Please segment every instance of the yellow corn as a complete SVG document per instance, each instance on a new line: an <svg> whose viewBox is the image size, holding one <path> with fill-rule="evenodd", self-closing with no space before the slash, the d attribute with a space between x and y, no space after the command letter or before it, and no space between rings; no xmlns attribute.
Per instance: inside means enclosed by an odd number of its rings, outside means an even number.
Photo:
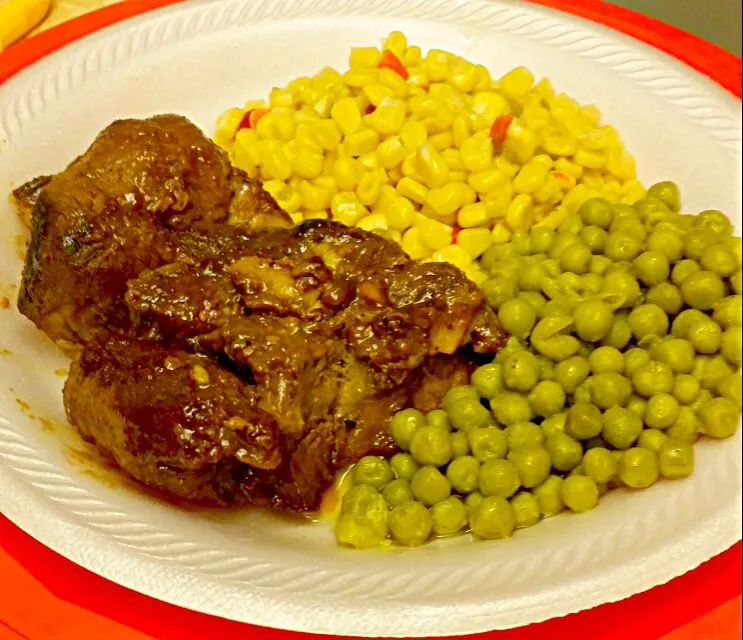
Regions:
<svg viewBox="0 0 743 640"><path fill-rule="evenodd" d="M490 90L492 88L493 84L492 78L487 68L480 64L476 64L475 67L475 83L473 91L478 92Z"/></svg>
<svg viewBox="0 0 743 640"><path fill-rule="evenodd" d="M566 211L566 216L576 213L583 203L590 198L590 193L588 188L584 185L579 184L564 196L562 207Z"/></svg>
<svg viewBox="0 0 743 640"><path fill-rule="evenodd" d="M459 150L454 148L448 148L441 151L441 155L451 171L460 171L464 170L464 165L461 158L461 154Z"/></svg>
<svg viewBox="0 0 743 640"><path fill-rule="evenodd" d="M327 174L319 176L312 181L313 185L331 192L338 190L337 184L333 175ZM332 165L329 169L332 170Z"/></svg>
<svg viewBox="0 0 743 640"><path fill-rule="evenodd" d="M381 143L377 149L377 153L380 165L386 169L390 169L399 165L405 158L407 154L407 150L399 136L391 136Z"/></svg>
<svg viewBox="0 0 743 640"><path fill-rule="evenodd" d="M554 118L562 122L578 113L579 107L575 101L565 94L558 94L547 100L550 109Z"/></svg>
<svg viewBox="0 0 743 640"><path fill-rule="evenodd" d="M461 229L458 234L456 242L466 253L473 260L480 256L485 250L493 244L490 229L482 228L471 228Z"/></svg>
<svg viewBox="0 0 743 640"><path fill-rule="evenodd" d="M402 241L402 233L395 229L388 228L386 229L378 229L374 231L382 236L387 238L392 241L400 245Z"/></svg>
<svg viewBox="0 0 743 640"><path fill-rule="evenodd" d="M345 139L343 144L348 155L355 157L374 152L379 144L380 138L379 134L374 129L362 128L354 133L346 135Z"/></svg>
<svg viewBox="0 0 743 640"><path fill-rule="evenodd" d="M294 97L289 89L281 89L274 86L269 95L269 104L271 108L280 107L293 107L295 103Z"/></svg>
<svg viewBox="0 0 743 640"><path fill-rule="evenodd" d="M274 198L281 209L288 213L296 213L302 204L300 195L281 180L269 180L264 182L264 187L269 194Z"/></svg>
<svg viewBox="0 0 743 640"><path fill-rule="evenodd" d="M562 193L561 184L551 172L547 176L540 187L532 193L535 202L541 204L553 204L560 201Z"/></svg>
<svg viewBox="0 0 743 640"><path fill-rule="evenodd" d="M568 211L562 207L559 207L546 215L536 226L545 226L556 230L568 216Z"/></svg>
<svg viewBox="0 0 743 640"><path fill-rule="evenodd" d="M427 257L431 253L431 249L423 242L419 228L415 227L411 227L403 233L401 245L406 254L413 260L420 260Z"/></svg>
<svg viewBox="0 0 743 640"><path fill-rule="evenodd" d="M420 240L431 250L439 250L449 245L452 240L452 227L419 213L414 220L414 228L418 229L420 233Z"/></svg>
<svg viewBox="0 0 743 640"><path fill-rule="evenodd" d="M617 203L622 196L622 189L621 185L617 180L611 180L606 182L600 190L603 196L607 200L612 203Z"/></svg>
<svg viewBox="0 0 743 640"><path fill-rule="evenodd" d="M507 182L497 188L481 196L482 200L486 206L490 217L496 219L504 218L506 214L513 198L513 189L510 183Z"/></svg>
<svg viewBox="0 0 743 640"><path fill-rule="evenodd" d="M447 79L450 84L459 90L466 93L472 91L479 78L475 65L461 58L457 57L452 65L450 65L448 77Z"/></svg>
<svg viewBox="0 0 743 640"><path fill-rule="evenodd" d="M415 209L412 203L409 199L402 196L398 196L391 201L385 213L390 226L395 229L402 231L410 227L413 222L415 214Z"/></svg>
<svg viewBox="0 0 743 640"><path fill-rule="evenodd" d="M512 231L521 230L526 230L532 225L534 214L534 210L533 201L530 195L524 194L520 194L515 197L511 203L506 213L505 220L506 224Z"/></svg>
<svg viewBox="0 0 743 640"><path fill-rule="evenodd" d="M261 164L261 155L260 142L255 131L251 129L243 129L238 131L235 137L235 144L233 148L233 160L238 167L249 173Z"/></svg>
<svg viewBox="0 0 743 640"><path fill-rule="evenodd" d="M363 88L363 92L366 96L371 104L377 106L381 103L384 98L391 98L396 96L393 90L378 82L368 85Z"/></svg>
<svg viewBox="0 0 743 640"><path fill-rule="evenodd" d="M408 45L406 36L401 31L393 31L388 36L384 42L383 47L391 51L399 58L403 58Z"/></svg>
<svg viewBox="0 0 743 640"><path fill-rule="evenodd" d="M507 179L512 180L516 175L520 169L519 165L510 161L500 154L493 160L493 167L497 169L506 176Z"/></svg>
<svg viewBox="0 0 743 640"><path fill-rule="evenodd" d="M368 170L373 170L379 168L379 161L376 152L369 152L358 157L359 162Z"/></svg>
<svg viewBox="0 0 743 640"><path fill-rule="evenodd" d="M603 175L600 171L591 169L585 169L582 176L581 181L583 184L592 189L596 190L600 189L603 185L605 181Z"/></svg>
<svg viewBox="0 0 743 640"><path fill-rule="evenodd" d="M595 129L591 131L578 136L578 142L583 148L595 151L598 151L606 148L609 142L607 134L603 129Z"/></svg>
<svg viewBox="0 0 743 640"><path fill-rule="evenodd" d="M468 181L469 185L477 192L482 193L486 193L507 182L508 178L495 167L491 167L485 170L474 172L469 174Z"/></svg>
<svg viewBox="0 0 743 640"><path fill-rule="evenodd" d="M377 69L350 69L343 74L342 79L343 82L350 87L357 88L361 88L378 80L379 74Z"/></svg>
<svg viewBox="0 0 743 640"><path fill-rule="evenodd" d="M583 168L565 158L559 158L554 165L555 170L563 172L572 177L574 182L578 180L582 176Z"/></svg>
<svg viewBox="0 0 743 640"><path fill-rule="evenodd" d="M493 153L492 143L488 131L481 131L474 134L465 141L461 147L461 154L463 163L466 169L470 171L481 171L487 168L491 165Z"/></svg>
<svg viewBox="0 0 743 640"><path fill-rule="evenodd" d="M361 116L361 112L356 102L351 97L346 97L335 103L330 110L331 116L345 136L359 130L362 125Z"/></svg>
<svg viewBox="0 0 743 640"><path fill-rule="evenodd" d="M400 137L407 150L414 151L427 140L428 135L426 126L422 122L413 120L408 120L402 127L400 131Z"/></svg>
<svg viewBox="0 0 743 640"><path fill-rule="evenodd" d="M491 218L488 212L486 204L481 202L476 202L463 206L459 211L457 217L457 222L459 226L463 228L480 227L488 224Z"/></svg>
<svg viewBox="0 0 743 640"><path fill-rule="evenodd" d="M467 267L463 269L463 271L468 279L475 283L477 286L481 286L489 277L489 275L474 263L472 263Z"/></svg>
<svg viewBox="0 0 743 640"><path fill-rule="evenodd" d="M430 79L426 72L422 70L417 70L410 73L407 81L409 85L413 85L419 87L425 87L429 85ZM412 93L409 87L409 94L413 94Z"/></svg>
<svg viewBox="0 0 743 640"><path fill-rule="evenodd" d="M322 219L329 219L330 215L327 210L321 210L317 211L306 211L303 217L305 220Z"/></svg>
<svg viewBox="0 0 743 640"><path fill-rule="evenodd" d="M372 213L360 219L356 224L359 228L367 231L386 230L388 227L388 223L384 215L376 213Z"/></svg>
<svg viewBox="0 0 743 640"><path fill-rule="evenodd" d="M463 115L456 115L452 124L452 130L453 142L456 147L461 149L464 144L470 137L472 132L470 130L467 117Z"/></svg>
<svg viewBox="0 0 743 640"><path fill-rule="evenodd" d="M303 209L313 211L326 210L330 205L332 191L322 187L314 185L306 181L302 181L299 186L298 190L301 200L301 205Z"/></svg>
<svg viewBox="0 0 743 640"><path fill-rule="evenodd" d="M534 133L523 126L516 117L509 128L508 135L504 144L504 150L508 153L516 158L521 164L525 164L534 154L536 147L536 138Z"/></svg>
<svg viewBox="0 0 743 640"><path fill-rule="evenodd" d="M512 234L509 228L502 223L497 223L493 228L491 232L491 238L494 244L498 245L507 243L510 239Z"/></svg>
<svg viewBox="0 0 743 640"><path fill-rule="evenodd" d="M375 69L382 55L377 47L356 47L351 49L349 57L349 67L352 69Z"/></svg>
<svg viewBox="0 0 743 640"><path fill-rule="evenodd" d="M400 75L388 68L379 69L378 76L380 83L392 90L395 96L400 99L408 98L408 84Z"/></svg>
<svg viewBox="0 0 743 640"><path fill-rule="evenodd" d="M262 170L269 179L288 180L292 173L292 167L290 162L283 150L281 143L274 140L262 140L261 145Z"/></svg>
<svg viewBox="0 0 743 640"><path fill-rule="evenodd" d="M449 177L449 169L446 163L437 150L429 143L423 143L418 146L416 151L417 169L423 181L427 186L432 188L444 185L447 181Z"/></svg>
<svg viewBox="0 0 743 640"><path fill-rule="evenodd" d="M294 213L288 214L292 220L293 224L296 225L300 223L304 220L309 218L306 218L306 214L304 214L300 212L296 212Z"/></svg>
<svg viewBox="0 0 743 640"><path fill-rule="evenodd" d="M409 112L414 116L421 119L433 116L436 112L440 104L440 102L428 94L415 95L409 98L407 102Z"/></svg>
<svg viewBox="0 0 743 640"><path fill-rule="evenodd" d="M420 182L424 181L418 169L417 157L415 153L408 153L402 163L401 167L403 175Z"/></svg>
<svg viewBox="0 0 743 640"><path fill-rule="evenodd" d="M548 78L544 78L534 85L533 90L534 94L538 96L541 100L546 101L554 97L555 93L554 89L551 83Z"/></svg>
<svg viewBox="0 0 743 640"><path fill-rule="evenodd" d="M462 204L465 205L472 204L478 200L478 195L476 191L469 185L463 181L467 178L463 175L460 180L458 177L458 182L461 182L462 186Z"/></svg>
<svg viewBox="0 0 743 640"><path fill-rule="evenodd" d="M448 105L439 102L436 110L434 114L424 119L424 123L431 134L441 133L445 132L451 127L453 119L453 115L451 110Z"/></svg>
<svg viewBox="0 0 743 640"><path fill-rule="evenodd" d="M577 164L585 168L592 169L601 169L605 167L607 163L607 159L606 155L598 151L594 151L586 149L578 149L573 156L573 161Z"/></svg>
<svg viewBox="0 0 743 640"><path fill-rule="evenodd" d="M387 97L382 100L377 108L370 116L370 121L373 128L382 135L392 135L398 133L405 122L406 108L405 102L397 98L391 98Z"/></svg>
<svg viewBox="0 0 743 640"><path fill-rule="evenodd" d="M323 167L323 155L312 148L304 145L295 147L291 164L293 172L300 177L307 179L311 179L317 177L321 174Z"/></svg>
<svg viewBox="0 0 743 640"><path fill-rule="evenodd" d="M365 206L360 203L355 193L351 192L343 191L334 194L331 199L331 210L333 219L337 220L344 224L351 226L355 225L360 219L369 213Z"/></svg>
<svg viewBox="0 0 743 640"><path fill-rule="evenodd" d="M575 153L577 146L575 141L562 134L556 129L550 129L545 135L541 145L542 149L549 154L556 156L569 156Z"/></svg>
<svg viewBox="0 0 743 640"><path fill-rule="evenodd" d="M443 51L435 49L431 49L427 54L425 60L425 65L429 76L433 82L439 82L446 79L449 71L448 64L449 54Z"/></svg>
<svg viewBox="0 0 743 640"><path fill-rule="evenodd" d="M368 171L362 178L356 191L358 199L362 204L368 207L372 206L379 197L382 184L380 177L379 172L375 171Z"/></svg>
<svg viewBox="0 0 743 640"><path fill-rule="evenodd" d="M436 251L430 256L429 261L434 262L447 262L461 269L469 267L472 262L472 258L468 255L464 249L458 245L449 245L437 251Z"/></svg>
<svg viewBox="0 0 743 640"><path fill-rule="evenodd" d="M517 100L522 99L530 90L534 81L534 78L530 71L524 67L519 67L510 71L500 78L499 82L499 86L502 92L509 98L513 100Z"/></svg>
<svg viewBox="0 0 743 640"><path fill-rule="evenodd" d="M513 181L513 187L515 192L521 194L531 194L538 190L546 181L548 174L548 168L541 163L532 160L524 165L516 176Z"/></svg>
<svg viewBox="0 0 743 640"><path fill-rule="evenodd" d="M633 156L620 146L616 146L609 149L606 167L606 169L621 181L625 181L635 178L636 172L636 164Z"/></svg>
<svg viewBox="0 0 743 640"><path fill-rule="evenodd" d="M471 110L473 114L484 118L486 122L491 124L498 116L503 115L509 112L509 105L505 98L499 94L492 91L483 91L474 94L472 102Z"/></svg>
<svg viewBox="0 0 743 640"><path fill-rule="evenodd" d="M404 53L402 60L407 69L420 65L422 58L422 52L419 46L408 46Z"/></svg>
<svg viewBox="0 0 743 640"><path fill-rule="evenodd" d="M399 194L421 205L425 203L428 193L428 188L419 182L409 177L402 177L397 183L397 190Z"/></svg>
<svg viewBox="0 0 743 640"><path fill-rule="evenodd" d="M372 207L372 211L387 214L391 204L396 199L400 197L395 188L395 187L389 184L382 184L378 198Z"/></svg>
<svg viewBox="0 0 743 640"><path fill-rule="evenodd" d="M438 219L449 216L459 209L462 204L463 189L464 183L450 182L440 187L431 189L428 194L426 201L426 205L433 211Z"/></svg>
<svg viewBox="0 0 743 640"><path fill-rule="evenodd" d="M333 166L333 176L339 189L346 191L354 191L358 186L364 174L364 167L358 160L348 157L339 157L335 162Z"/></svg>
<svg viewBox="0 0 743 640"><path fill-rule="evenodd" d="M225 141L234 138L240 124L245 114L245 110L238 108L231 108L220 115L217 120L215 131L215 137Z"/></svg>

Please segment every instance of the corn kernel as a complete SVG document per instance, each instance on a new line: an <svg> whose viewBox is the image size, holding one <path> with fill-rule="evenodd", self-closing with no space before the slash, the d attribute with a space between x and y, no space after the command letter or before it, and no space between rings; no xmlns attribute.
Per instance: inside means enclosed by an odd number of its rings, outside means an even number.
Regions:
<svg viewBox="0 0 743 640"><path fill-rule="evenodd" d="M508 180L512 180L517 174L520 169L519 165L512 162L503 156L501 155L495 158L492 166L505 175Z"/></svg>
<svg viewBox="0 0 743 640"><path fill-rule="evenodd" d="M461 58L457 57L450 66L447 81L458 90L466 93L472 91L479 78L475 65Z"/></svg>
<svg viewBox="0 0 743 640"><path fill-rule="evenodd" d="M478 195L476 191L469 185L464 182L464 180L461 180L462 184L463 197L462 198L463 205L472 204L478 200Z"/></svg>
<svg viewBox="0 0 743 640"><path fill-rule="evenodd" d="M420 70L420 71L411 72L408 78L408 83L414 85L418 87L426 87L430 84L430 79L425 71Z"/></svg>
<svg viewBox="0 0 743 640"><path fill-rule="evenodd" d="M330 206L332 191L312 184L306 181L302 181L299 186L298 190L301 200L301 205L303 209L312 211L325 210Z"/></svg>
<svg viewBox="0 0 743 640"><path fill-rule="evenodd" d="M347 154L353 157L358 157L368 153L374 152L379 144L380 138L379 134L375 130L367 128L363 128L346 136L344 142L344 147Z"/></svg>
<svg viewBox="0 0 743 640"><path fill-rule="evenodd" d="M412 46L406 47L402 60L405 66L409 69L420 65L422 61L422 52L419 46Z"/></svg>
<svg viewBox="0 0 743 640"><path fill-rule="evenodd" d="M498 245L507 243L510 239L512 234L509 228L502 223L497 223L493 228L491 234L491 238L494 244Z"/></svg>
<svg viewBox="0 0 743 640"><path fill-rule="evenodd" d="M300 212L296 212L294 213L288 214L292 220L293 224L295 225L300 224L305 218L305 214L304 214Z"/></svg>
<svg viewBox="0 0 743 640"><path fill-rule="evenodd" d="M381 167L388 169L398 166L405 158L407 154L407 150L402 141L401 137L397 136L391 136L381 143L377 149L377 153Z"/></svg>
<svg viewBox="0 0 743 640"><path fill-rule="evenodd" d="M598 170L604 168L607 163L607 159L606 155L598 151L593 151L585 149L578 149L573 156L573 161L577 164L585 168Z"/></svg>
<svg viewBox="0 0 743 640"><path fill-rule="evenodd" d="M462 147L472 134L469 126L467 117L461 114L454 117L452 124L452 128L453 142L456 147L461 149Z"/></svg>
<svg viewBox="0 0 743 640"><path fill-rule="evenodd" d="M377 47L355 47L351 49L349 57L349 67L352 69L375 69L381 57L381 53Z"/></svg>
<svg viewBox="0 0 743 640"><path fill-rule="evenodd" d="M313 185L322 189L332 192L338 190L337 184L333 175L330 175L330 171L332 171L332 164L329 170L323 170L328 172L327 173L319 176L312 181Z"/></svg>
<svg viewBox="0 0 743 640"><path fill-rule="evenodd" d="M360 219L356 224L356 226L366 231L385 230L388 228L388 224L384 215L376 213L372 213Z"/></svg>
<svg viewBox="0 0 743 640"><path fill-rule="evenodd" d="M415 116L418 118L423 119L434 115L441 103L429 94L425 94L412 96L407 100L408 109L411 115Z"/></svg>
<svg viewBox="0 0 743 640"><path fill-rule="evenodd" d="M461 182L465 183L468 177L467 172L463 171L450 171L449 176L450 181Z"/></svg>
<svg viewBox="0 0 743 640"><path fill-rule="evenodd" d="M420 260L427 257L431 252L430 248L422 242L420 230L416 227L411 227L403 233L401 245L406 254L413 260Z"/></svg>
<svg viewBox="0 0 743 640"><path fill-rule="evenodd" d="M521 194L530 194L535 192L543 185L547 178L548 174L548 169L532 160L523 166L513 181L513 187L515 192Z"/></svg>
<svg viewBox="0 0 743 640"><path fill-rule="evenodd" d="M435 134L445 132L451 127L453 119L453 115L449 106L440 102L438 107L434 114L425 119L424 122L430 134Z"/></svg>
<svg viewBox="0 0 743 640"><path fill-rule="evenodd" d="M331 201L331 210L333 219L337 220L348 226L353 226L363 217L369 213L367 209L358 200L356 194L352 192L343 191L333 194Z"/></svg>
<svg viewBox="0 0 743 640"><path fill-rule="evenodd" d="M610 181L606 182L601 190L603 197L612 203L617 203L622 196L622 188L620 183L614 179Z"/></svg>
<svg viewBox="0 0 743 640"><path fill-rule="evenodd" d="M590 198L590 193L588 188L584 185L580 184L564 195L562 207L566 212L566 215L571 215L577 212L581 205Z"/></svg>
<svg viewBox="0 0 743 640"><path fill-rule="evenodd" d="M264 182L263 186L266 190L274 199L281 209L288 213L296 213L299 209L301 205L301 199L300 195L281 180L271 180Z"/></svg>
<svg viewBox="0 0 743 640"><path fill-rule="evenodd" d="M459 150L454 148L449 148L441 151L441 155L451 171L460 171L464 170L464 165L461 158L461 154Z"/></svg>
<svg viewBox="0 0 743 640"><path fill-rule="evenodd" d="M401 196L397 196L390 203L384 212L391 227L400 231L403 231L412 225L415 215L415 209L411 201L407 198Z"/></svg>
<svg viewBox="0 0 743 640"><path fill-rule="evenodd" d="M575 141L562 134L557 129L550 129L545 135L541 145L542 149L549 154L556 156L569 156L576 152L577 146Z"/></svg>
<svg viewBox="0 0 743 640"><path fill-rule="evenodd" d="M482 91L474 94L471 109L472 113L482 117L491 124L499 116L509 113L509 105L505 98L497 93L490 91Z"/></svg>
<svg viewBox="0 0 743 640"><path fill-rule="evenodd" d="M379 168L379 162L376 153L372 152L361 155L358 158L359 162L363 165L365 169L369 170L373 170Z"/></svg>
<svg viewBox="0 0 743 640"><path fill-rule="evenodd" d="M426 201L428 193L428 188L419 182L408 177L402 177L397 183L397 190L399 194L421 205Z"/></svg>
<svg viewBox="0 0 743 640"><path fill-rule="evenodd" d="M515 118L509 129L504 145L504 150L508 153L516 158L521 164L525 164L534 154L536 147L536 138L534 133L525 127Z"/></svg>
<svg viewBox="0 0 743 640"><path fill-rule="evenodd" d="M291 162L291 168L294 173L302 178L309 179L315 178L320 175L323 169L323 163L324 159L322 154L311 147L304 145L296 145L293 151Z"/></svg>
<svg viewBox="0 0 743 640"><path fill-rule="evenodd" d="M330 213L326 210L317 210L315 211L305 211L304 216L303 216L305 220L323 220L330 219Z"/></svg>
<svg viewBox="0 0 743 640"><path fill-rule="evenodd" d="M549 79L544 78L535 84L532 91L544 101L547 101L555 96L555 91Z"/></svg>
<svg viewBox="0 0 743 640"><path fill-rule="evenodd" d="M346 191L353 191L357 188L360 181L364 174L364 167L358 160L348 157L339 157L335 162L333 166L333 176L339 189Z"/></svg>
<svg viewBox="0 0 743 640"><path fill-rule="evenodd" d="M534 78L530 71L524 67L517 67L508 72L499 79L499 86L501 90L509 99L516 100L523 99L531 88L534 82Z"/></svg>
<svg viewBox="0 0 743 640"><path fill-rule="evenodd" d="M583 168L567 159L568 158L559 158L555 163L555 169L565 173L572 177L575 182L582 176Z"/></svg>
<svg viewBox="0 0 743 640"><path fill-rule="evenodd" d="M398 58L402 58L408 45L406 36L401 31L392 31L384 41L383 48L392 51Z"/></svg>
<svg viewBox="0 0 743 640"><path fill-rule="evenodd" d="M469 185L479 193L486 193L507 182L508 178L495 167L491 167L480 171L474 172L469 174L468 181Z"/></svg>
<svg viewBox="0 0 743 640"><path fill-rule="evenodd" d="M465 228L477 227L487 225L491 219L486 204L481 202L475 202L462 207L458 213L457 218L457 222L460 227Z"/></svg>
<svg viewBox="0 0 743 640"><path fill-rule="evenodd" d="M347 86L355 88L361 88L377 81L379 77L379 73L377 69L350 69L342 75L342 80Z"/></svg>
<svg viewBox="0 0 743 640"><path fill-rule="evenodd" d="M233 148L233 160L238 167L246 171L249 171L261 165L261 155L260 142L256 132L251 129L243 129L238 131L235 137L235 144Z"/></svg>
<svg viewBox="0 0 743 640"><path fill-rule="evenodd" d="M437 150L441 152L451 147L453 143L452 135L450 131L445 131L431 136L429 140L430 144Z"/></svg>
<svg viewBox="0 0 743 640"><path fill-rule="evenodd" d="M429 192L426 200L426 204L434 213L437 218L441 218L452 214L462 205L463 183L450 182L436 188L432 188Z"/></svg>
<svg viewBox="0 0 743 640"><path fill-rule="evenodd" d="M291 91L287 89L281 89L274 86L269 95L269 104L272 108L279 107L293 107L295 103L294 98Z"/></svg>
<svg viewBox="0 0 743 640"><path fill-rule="evenodd" d="M271 179L288 180L292 173L292 167L290 162L283 150L280 142L273 140L263 140L261 144L262 167L264 174Z"/></svg>
<svg viewBox="0 0 743 640"><path fill-rule="evenodd" d="M387 184L381 184L379 196L373 206L371 211L387 214L391 205L399 196L394 186Z"/></svg>
<svg viewBox="0 0 743 640"><path fill-rule="evenodd" d="M413 151L412 153L407 154L402 163L401 167L403 175L420 182L424 181L418 169L417 156Z"/></svg>
<svg viewBox="0 0 743 640"><path fill-rule="evenodd" d="M551 172L542 184L532 195L536 203L549 205L557 203L561 198L562 194L561 185Z"/></svg>
<svg viewBox="0 0 743 640"><path fill-rule="evenodd" d="M441 186L446 183L449 177L449 169L446 163L437 150L429 143L423 143L416 149L417 168L425 184L431 188Z"/></svg>
<svg viewBox="0 0 743 640"><path fill-rule="evenodd" d="M392 70L387 68L384 68L379 70L378 74L379 82L393 91L394 95L399 99L404 99L408 97L408 84L399 74Z"/></svg>
<svg viewBox="0 0 743 640"><path fill-rule="evenodd" d="M575 178L571 175L563 171L555 170L551 172L552 177L556 180L560 188L564 193L571 189L575 186L576 182Z"/></svg>
<svg viewBox="0 0 743 640"><path fill-rule="evenodd" d="M487 228L482 227L478 228L473 228L461 229L458 234L456 242L467 254L473 260L480 256L493 242L491 235L491 230Z"/></svg>
<svg viewBox="0 0 743 640"><path fill-rule="evenodd" d="M416 217L413 228L417 228L420 233L420 240L431 250L438 250L450 245L452 240L452 228L443 223L419 213Z"/></svg>
<svg viewBox="0 0 743 640"><path fill-rule="evenodd" d="M379 133L385 135L392 135L398 133L405 122L406 108L405 102L396 98L384 98L375 111L371 114L370 118L371 126Z"/></svg>
<svg viewBox="0 0 743 640"><path fill-rule="evenodd" d="M335 103L330 110L331 116L345 136L358 131L362 125L361 116L361 112L357 104L352 97L346 97Z"/></svg>
<svg viewBox="0 0 743 640"><path fill-rule="evenodd" d="M428 51L425 60L425 65L429 76L433 82L439 82L446 79L449 71L448 64L449 56L446 52L436 49L432 49Z"/></svg>
<svg viewBox="0 0 743 640"><path fill-rule="evenodd" d="M486 206L490 217L496 219L504 218L506 214L513 198L513 190L511 183L507 182L495 189L481 196L482 200Z"/></svg>
<svg viewBox="0 0 743 640"><path fill-rule="evenodd" d="M489 167L492 163L493 151L492 143L488 131L481 131L474 134L465 141L461 147L461 154L463 163L466 169L470 171L481 171Z"/></svg>
<svg viewBox="0 0 743 640"><path fill-rule="evenodd" d="M605 181L603 174L600 171L591 169L585 169L580 182L591 189L598 190L604 185Z"/></svg>
<svg viewBox="0 0 743 640"><path fill-rule="evenodd" d="M402 127L400 131L400 137L405 147L410 151L414 152L418 147L420 145L426 142L428 135L426 126L421 121L408 120Z"/></svg>
<svg viewBox="0 0 743 640"><path fill-rule="evenodd" d="M429 261L434 262L447 262L461 269L464 269L470 266L472 259L463 248L457 245L449 245L435 252L430 256Z"/></svg>
<svg viewBox="0 0 743 640"><path fill-rule="evenodd" d="M615 146L609 150L606 169L621 181L625 181L635 178L636 174L636 163L633 156L620 146Z"/></svg>
<svg viewBox="0 0 743 640"><path fill-rule="evenodd" d="M474 92L489 91L492 87L493 83L492 78L487 68L480 64L476 64L475 67L475 84L473 90Z"/></svg>
<svg viewBox="0 0 743 640"><path fill-rule="evenodd" d="M231 108L220 115L217 120L215 134L215 138L218 137L227 140L232 139L235 135L246 111L238 108Z"/></svg>
<svg viewBox="0 0 743 640"><path fill-rule="evenodd" d="M512 231L521 230L526 230L530 228L533 222L534 210L533 201L531 196L526 194L520 194L515 197L511 203L506 214L505 219L506 224Z"/></svg>
<svg viewBox="0 0 743 640"><path fill-rule="evenodd" d="M536 130L543 128L550 122L551 116L548 110L540 105L535 105L523 109L520 117L529 129Z"/></svg>
<svg viewBox="0 0 743 640"><path fill-rule="evenodd" d="M482 270L480 267L473 263L466 267L463 271L468 279L470 280L478 286L482 286L483 283L489 278L489 274Z"/></svg>
<svg viewBox="0 0 743 640"><path fill-rule="evenodd" d="M404 177L400 164L398 166L388 170L388 174L390 181L396 184Z"/></svg>
<svg viewBox="0 0 743 640"><path fill-rule="evenodd" d="M395 229L388 228L386 229L378 229L374 231L384 237L385 237L399 245L402 241L402 233Z"/></svg>
<svg viewBox="0 0 743 640"><path fill-rule="evenodd" d="M359 201L364 205L369 207L375 203L380 194L382 183L378 172L374 171L370 171L365 173L360 182L356 192Z"/></svg>
<svg viewBox="0 0 743 640"><path fill-rule="evenodd" d="M384 98L390 98L395 97L394 91L388 87L378 82L366 86L363 88L363 92L371 104L377 106L382 102Z"/></svg>
<svg viewBox="0 0 743 640"><path fill-rule="evenodd" d="M536 226L542 227L542 226L554 229L557 229L568 216L568 211L563 207L559 207L552 211L543 218Z"/></svg>

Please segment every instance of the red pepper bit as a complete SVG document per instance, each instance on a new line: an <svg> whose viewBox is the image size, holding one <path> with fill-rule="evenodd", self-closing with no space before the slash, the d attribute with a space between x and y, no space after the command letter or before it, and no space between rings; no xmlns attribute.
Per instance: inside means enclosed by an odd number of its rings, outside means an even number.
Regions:
<svg viewBox="0 0 743 640"><path fill-rule="evenodd" d="M490 136L493 142L494 148L496 152L500 152L506 140L508 130L513 120L513 115L503 115L496 118L490 130Z"/></svg>
<svg viewBox="0 0 743 640"><path fill-rule="evenodd" d="M249 128L255 128L262 117L269 113L269 109L256 108L247 111L243 117L238 127L238 130Z"/></svg>
<svg viewBox="0 0 743 640"><path fill-rule="evenodd" d="M460 226L455 224L452 228L451 239L451 244L456 244L458 237L459 234L462 229Z"/></svg>
<svg viewBox="0 0 743 640"><path fill-rule="evenodd" d="M366 107L365 112L366 114L370 114L374 112L376 110L376 106L372 104L370 104Z"/></svg>
<svg viewBox="0 0 743 640"><path fill-rule="evenodd" d="M382 52L380 61L376 64L379 69L386 68L390 69L399 75L405 80L407 81L409 77L409 73L401 61L392 51L386 49Z"/></svg>

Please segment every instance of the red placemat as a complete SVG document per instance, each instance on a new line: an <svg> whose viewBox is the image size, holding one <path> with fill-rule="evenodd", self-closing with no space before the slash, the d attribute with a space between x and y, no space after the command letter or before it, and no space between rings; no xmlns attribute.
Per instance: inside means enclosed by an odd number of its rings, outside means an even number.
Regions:
<svg viewBox="0 0 743 640"><path fill-rule="evenodd" d="M276 640L309 640L320 636L264 629L203 615L151 599L101 578L47 549L0 515L0 640L200 640L214 638ZM591 640L727 640L743 638L741 627L741 543L688 574L647 592L617 603L604 605L588 611L511 631L487 633L469 637L485 640L529 640L578 638ZM530 0L613 28L668 53L707 76L737 96L741 96L741 60L718 47L671 26L598 0ZM16 45L0 55L0 82L64 45L111 24L179 0L129 0L73 20Z"/></svg>

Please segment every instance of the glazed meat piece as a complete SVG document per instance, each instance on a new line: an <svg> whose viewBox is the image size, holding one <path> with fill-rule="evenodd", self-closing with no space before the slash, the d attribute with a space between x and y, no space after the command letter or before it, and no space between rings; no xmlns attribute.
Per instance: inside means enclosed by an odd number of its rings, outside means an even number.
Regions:
<svg viewBox="0 0 743 640"><path fill-rule="evenodd" d="M215 228L228 222L240 226L244 233L254 233L269 226L291 226L291 221L260 186L250 181L242 171L232 168L225 153L205 137L194 125L181 116L165 115L143 120L118 120L101 132L87 151L62 172L50 178L40 178L16 190L15 195L22 218L32 208L32 230L18 303L19 309L53 339L71 343L84 342L110 329L128 330L130 318L122 297L128 280L143 271L174 261L190 243L179 240L182 233Z"/></svg>

